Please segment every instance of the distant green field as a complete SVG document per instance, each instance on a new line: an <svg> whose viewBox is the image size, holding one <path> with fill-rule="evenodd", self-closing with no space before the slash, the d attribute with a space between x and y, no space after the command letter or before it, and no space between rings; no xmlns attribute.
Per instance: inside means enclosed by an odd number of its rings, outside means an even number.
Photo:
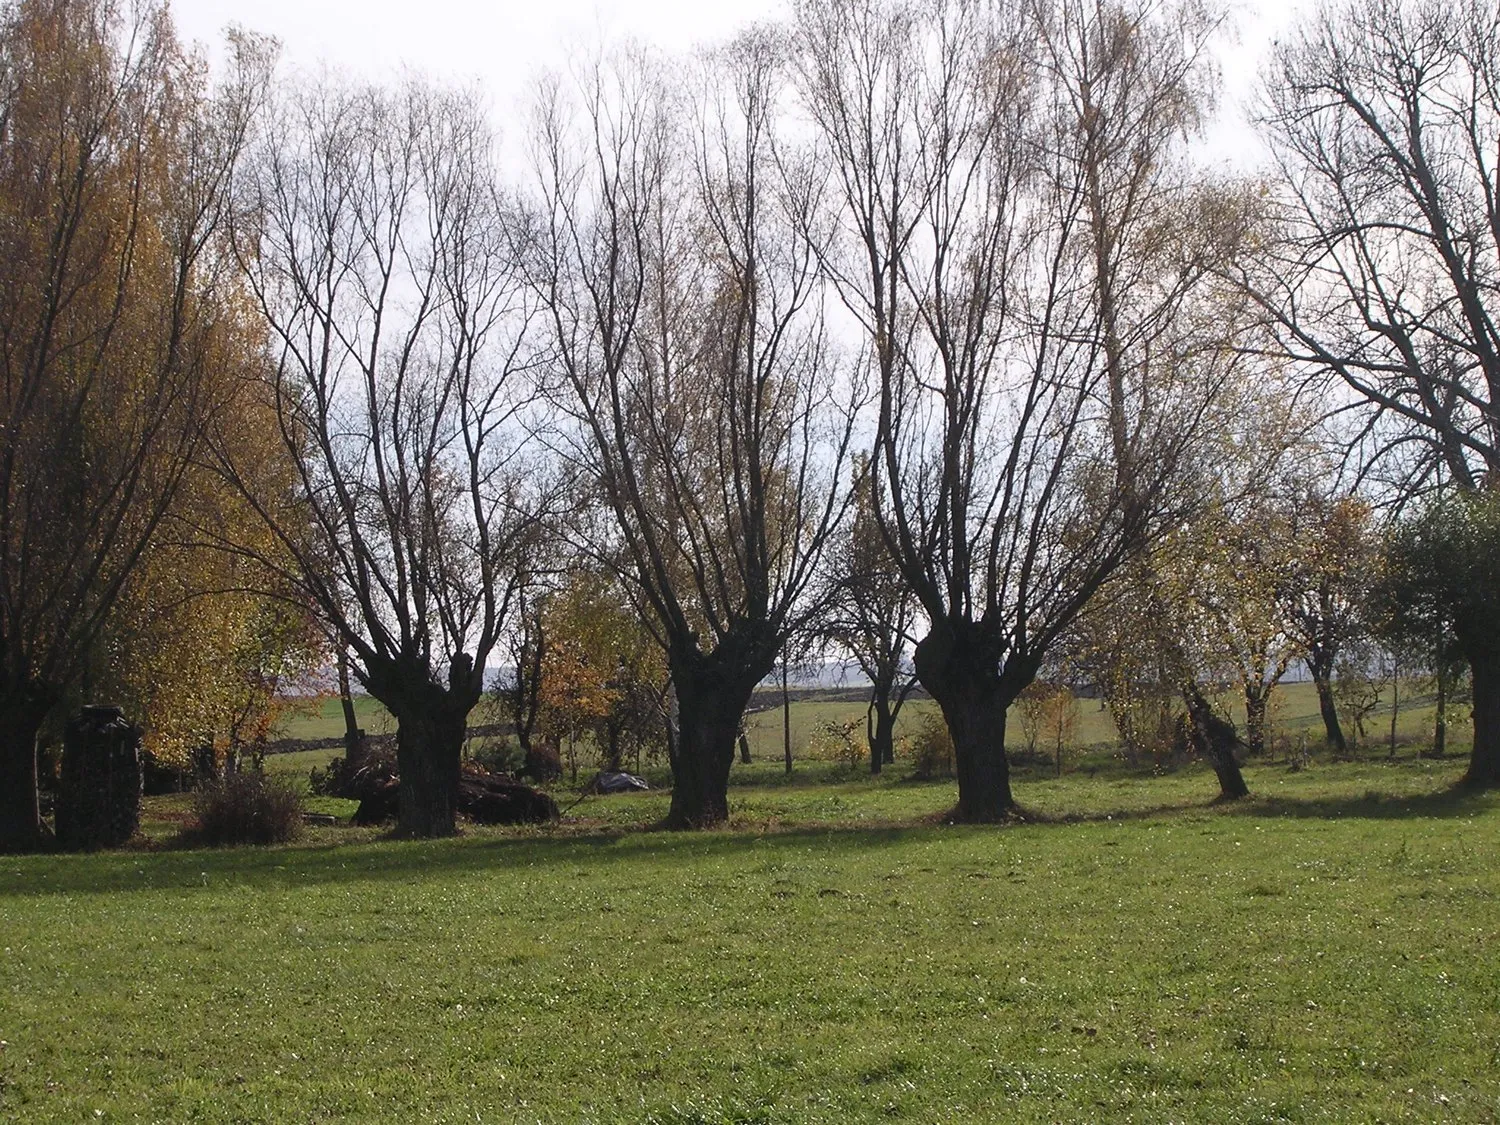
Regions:
<svg viewBox="0 0 1500 1125"><path fill-rule="evenodd" d="M1273 696L1272 729L1294 739L1303 731L1314 746L1322 740L1322 726L1314 686L1310 683L1282 684ZM320 699L289 709L274 736L298 740L341 737L345 726L337 699ZM793 759L804 757L818 725L826 721L863 720L865 705L854 701L802 701L791 704ZM782 713L772 693L758 693L753 705L757 708L747 718L747 732L755 759L783 757ZM1410 685L1402 685L1396 737L1400 743L1430 742L1434 710L1431 697L1418 694ZM1117 733L1107 710L1100 700L1080 699L1073 749L1109 747L1117 741ZM355 701L361 724L373 734L394 732L394 720L377 701L361 695ZM912 735L924 716L936 709L932 701L920 698L909 701L898 722L897 738ZM1465 746L1470 738L1467 705L1449 706L1449 748ZM1369 720L1368 738L1373 744L1384 745L1388 735L1391 694L1388 690ZM1244 706L1229 693L1219 703L1242 727ZM1021 725L1013 713L1007 729L1007 743L1015 749L1023 744ZM490 704L482 704L471 719L475 724L501 721Z"/></svg>
<svg viewBox="0 0 1500 1125"><path fill-rule="evenodd" d="M0 1121L713 1123L1494 1121L1500 1113L1500 867L1500 798L1450 792L1462 764L1402 757L1300 769L1252 764L1253 800L1212 808L1213 775L1198 765L1165 776L1021 778L1017 796L1040 820L998 829L941 826L953 784L870 778L813 762L788 784L772 761L740 772L730 828L696 835L640 832L664 807L664 794L585 799L555 829L473 829L453 841L391 842L370 829L317 829L287 848L12 857L0 861ZM183 798L156 798L148 812L166 819Z"/></svg>
<svg viewBox="0 0 1500 1125"><path fill-rule="evenodd" d="M318 697L311 699L294 701L288 704L279 721L272 730L272 738L311 740L342 737L346 729L340 701L336 698ZM394 720L384 706L369 696L358 695L353 700L360 725L371 734L393 733L395 729Z"/></svg>

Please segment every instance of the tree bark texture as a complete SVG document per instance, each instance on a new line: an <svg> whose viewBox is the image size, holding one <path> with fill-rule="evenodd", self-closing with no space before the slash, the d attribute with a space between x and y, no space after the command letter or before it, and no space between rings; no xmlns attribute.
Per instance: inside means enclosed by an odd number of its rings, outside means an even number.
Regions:
<svg viewBox="0 0 1500 1125"><path fill-rule="evenodd" d="M727 786L745 714L756 684L773 670L779 639L764 629L755 628L721 637L715 650L707 655L698 649L696 637L677 642L668 653L675 700L675 732L669 723L669 752L673 773L672 799L664 826L671 829L698 829L723 824L728 818Z"/></svg>
<svg viewBox="0 0 1500 1125"><path fill-rule="evenodd" d="M1197 750L1210 764L1214 770L1220 786L1220 801L1238 800L1250 794L1235 754L1239 741L1232 724L1215 714L1211 706L1195 685L1188 685L1184 691L1192 737Z"/></svg>
<svg viewBox="0 0 1500 1125"><path fill-rule="evenodd" d="M728 820L727 793L728 780L737 747L741 720L759 676L734 676L701 669L694 673L674 672L678 709L678 721L673 758L673 791L665 826L676 829L698 829L722 824Z"/></svg>
<svg viewBox="0 0 1500 1125"><path fill-rule="evenodd" d="M1346 739L1341 727L1333 695L1330 670L1313 667L1312 672L1318 697L1321 716L1324 723L1327 744L1340 755L1346 754L1348 749Z"/></svg>
<svg viewBox="0 0 1500 1125"><path fill-rule="evenodd" d="M918 679L940 706L954 746L959 796L954 818L963 823L997 823L1012 817L1016 811L1005 744L1007 708L1035 674L1035 667L1023 668L1008 661L1002 671L998 654L984 637L967 635L978 631L961 623L941 623L919 642L914 652Z"/></svg>
<svg viewBox="0 0 1500 1125"><path fill-rule="evenodd" d="M450 667L447 689L434 682L425 661L407 658L368 669L366 685L371 694L389 709L397 721L397 766L400 779L397 834L418 839L455 835L461 757L469 712L480 696L482 672L474 670L468 657L459 653Z"/></svg>
<svg viewBox="0 0 1500 1125"><path fill-rule="evenodd" d="M1500 654L1485 653L1470 657L1473 704L1473 744L1469 766L1464 778L1465 784L1485 788L1500 787Z"/></svg>
<svg viewBox="0 0 1500 1125"><path fill-rule="evenodd" d="M67 850L92 850L122 846L135 835L139 827L143 780L141 730L126 721L118 707L87 707L67 725L55 821L55 833L58 847Z"/></svg>
<svg viewBox="0 0 1500 1125"><path fill-rule="evenodd" d="M37 850L48 841L40 815L36 742L41 725L49 708L28 691L0 697L0 852L20 852Z"/></svg>

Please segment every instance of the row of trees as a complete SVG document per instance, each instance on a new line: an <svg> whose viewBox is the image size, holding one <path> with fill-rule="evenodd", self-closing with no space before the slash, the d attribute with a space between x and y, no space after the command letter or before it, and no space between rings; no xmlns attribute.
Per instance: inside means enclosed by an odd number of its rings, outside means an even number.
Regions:
<svg viewBox="0 0 1500 1125"><path fill-rule="evenodd" d="M997 821L1014 809L1004 740L1009 705L1063 653L1141 647L1124 622L1164 623L1167 601L1241 630L1242 681L1264 694L1282 665L1269 605L1331 597L1308 575L1264 592L1277 550L1299 560L1347 549L1350 507L1277 488L1312 433L1344 439L1375 500L1421 503L1434 487L1478 497L1492 470L1495 357L1497 54L1493 9L1393 1L1317 15L1278 53L1265 125L1280 166L1269 182L1233 182L1195 166L1191 142L1213 104L1219 11L1202 2L803 0L784 24L759 26L686 62L625 49L540 80L524 132L526 173L502 176L492 127L472 91L275 78L271 46L239 34L217 86L154 6L124 14L109 1L13 0L0 33L5 428L0 443L1 839L11 847L37 841L35 737L71 694L118 691L138 669L210 681L227 661L176 659L245 643L247 700L331 645L397 719L402 830L420 836L450 833L464 731L492 663L513 663L516 728L527 738L568 661L639 665L578 713L613 714L627 681L661 686L639 709L663 719L674 782L670 824L696 828L727 817L726 783L748 698L795 637L832 637L852 650L877 687L872 730L884 739L911 672L939 704L956 750L959 819ZM1194 711L1204 662L1191 621L1148 635ZM572 607L596 652L546 652L545 619L592 582L603 592ZM1477 713L1493 707L1488 642L1468 632ZM1496 724L1477 721L1472 779L1497 779ZM182 707L189 690L160 693L199 736L229 729L223 714ZM1436 590L1422 613L1449 620L1455 605ZM1316 641L1303 644L1313 675L1328 683ZM630 610L612 641L603 605Z"/></svg>

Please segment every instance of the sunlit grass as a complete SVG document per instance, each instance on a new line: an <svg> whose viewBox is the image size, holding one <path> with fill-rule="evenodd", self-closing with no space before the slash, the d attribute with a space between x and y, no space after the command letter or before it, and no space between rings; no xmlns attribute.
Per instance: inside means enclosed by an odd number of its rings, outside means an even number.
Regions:
<svg viewBox="0 0 1500 1125"><path fill-rule="evenodd" d="M704 834L643 833L663 797L588 798L556 829L471 829L459 840L400 844L368 830L317 829L293 848L10 858L0 862L0 1118L22 1121L464 1121L627 1122L1491 1120L1499 1110L1500 935L1500 808L1449 789L1461 763L1383 762L1251 767L1252 802L1213 808L1213 776L1198 767L1160 778L1074 775L1017 782L1034 822L988 830L933 823L953 797L952 785L824 774L788 784L736 786L732 827Z"/></svg>

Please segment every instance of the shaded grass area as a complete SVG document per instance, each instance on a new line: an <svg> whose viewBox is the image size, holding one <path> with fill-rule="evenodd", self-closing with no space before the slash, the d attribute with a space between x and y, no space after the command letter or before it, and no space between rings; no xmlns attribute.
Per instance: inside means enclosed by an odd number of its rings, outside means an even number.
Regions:
<svg viewBox="0 0 1500 1125"><path fill-rule="evenodd" d="M957 801L952 781L917 782L910 779L910 764L900 761L875 778L862 766L851 768L829 761L799 760L789 775L778 760L758 758L748 765L736 763L731 772L729 794L732 827L760 830L803 825L910 823L937 819ZM1013 764L1018 800L1042 819L1086 818L1198 807L1212 800L1219 790L1211 772L1198 763L1163 773L1128 767L1107 749L1076 759L1077 766L1059 779L1046 759ZM1281 794L1301 794L1284 807L1322 800L1323 787L1334 786L1328 809L1306 815L1335 815L1338 809L1371 793L1370 807L1397 808L1410 795L1433 792L1458 781L1466 761L1455 754L1436 761L1421 759L1409 745L1393 760L1382 753L1353 761L1318 760L1305 771L1293 772L1283 762L1260 760L1245 767L1253 799L1235 808L1273 811L1287 800ZM562 783L547 787L564 810L564 829L647 828L665 817L670 801L671 773L661 764L642 771L656 788L651 792L585 797L580 791L593 772L581 773L578 786ZM268 757L267 768L305 782L309 769L326 767L330 751L307 751ZM356 802L309 796L308 811L351 817ZM152 825L152 811L179 807L169 798L147 801L147 831L162 836Z"/></svg>
<svg viewBox="0 0 1500 1125"><path fill-rule="evenodd" d="M556 830L477 830L448 842L390 842L367 830L317 829L298 847L0 859L0 1118L27 1121L457 1121L628 1122L1493 1120L1500 1107L1500 887L1498 799L1453 789L1461 764L1402 761L1249 770L1255 800L1212 808L1213 775L1197 767L1161 778L1023 779L1017 794L1036 819L997 830L927 824L953 802L952 785L824 774L792 784L737 786L732 828L682 836L626 830L650 819L660 795L587 800Z"/></svg>

